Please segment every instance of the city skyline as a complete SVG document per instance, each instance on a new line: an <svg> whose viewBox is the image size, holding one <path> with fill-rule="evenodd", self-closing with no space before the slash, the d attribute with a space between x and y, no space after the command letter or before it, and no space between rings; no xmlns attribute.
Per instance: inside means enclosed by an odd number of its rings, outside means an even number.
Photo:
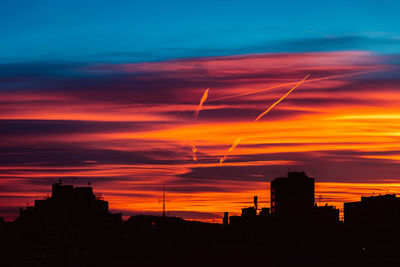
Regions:
<svg viewBox="0 0 400 267"><path fill-rule="evenodd" d="M339 210L334 207L315 203L315 179L302 172L288 172L286 177L277 177L271 181L271 209L259 205L257 196L253 196L253 206L242 208L241 216L225 214L222 222L214 223L187 220L166 214L163 208L163 215L138 214L124 220L121 213L110 212L108 201L99 193L94 192L92 186L77 186L65 184L60 180L51 185L51 193L44 198L35 200L34 205L20 208L18 218L12 222L7 222L0 216L0 233L4 240L1 245L1 251L5 252L1 262L7 266L21 265L29 266L38 262L45 265L76 266L125 266L132 263L145 263L151 267L173 259L174 263L191 264L198 253L202 250L201 266L210 262L222 261L231 265L238 262L258 264L263 263L272 266L297 266L301 264L316 266L336 266L339 261L347 267L363 262L373 265L388 266L398 262L398 243L400 215L400 199L393 194L365 197L361 197L361 201L344 203L344 221L339 221ZM255 250L263 253L264 257L254 257ZM234 251L239 253L233 257L226 257ZM165 203L165 195L163 195L163 207Z"/></svg>
<svg viewBox="0 0 400 267"><path fill-rule="evenodd" d="M290 222L290 224L307 223L308 225L309 216L320 209L328 208L332 211L327 218L338 224L345 222L344 218L340 219L339 214L339 210L334 206L329 206L320 202L320 198L315 196L315 178L310 177L304 172L288 172L286 177L277 177L270 182L270 206L259 205L258 196L253 196L253 201L251 206L244 206L241 210L241 216L237 216L235 212L233 216L229 216L231 211L224 212L224 216L222 221L212 223L220 224L225 227L231 224L230 219L244 218L258 216L262 217L269 216L284 221ZM57 213L62 213L66 215L70 212L78 219L87 220L91 220L95 224L104 219L100 217L95 217L101 214L109 216L111 220L115 220L119 223L127 223L130 219L124 221L122 213L109 213L109 202L104 199L102 192L94 191L90 182L85 186L76 186L73 180L73 184L64 184L61 178L60 180L52 184L52 190L42 197L36 198L33 205L28 205L19 209L19 214L14 222L16 223L29 218L33 219L34 217L41 218L45 213L47 217L59 220ZM398 200L395 194L379 195L374 196L362 196L360 202L351 202L343 203L347 211L368 202L370 199L379 205L370 206L375 209L382 209L385 202L379 202L382 200ZM163 205L162 212L155 214L151 214L141 213L129 216L133 218L137 216L180 218L177 216L170 216L166 209L165 186L163 186L163 196L159 201ZM385 219L393 219L392 215L397 215L394 208L391 212L384 211L381 215L385 215ZM353 212L350 221L360 218L358 212ZM329 214L314 214L323 218ZM385 208L390 209L395 207L386 204ZM326 222L319 222L321 226L325 226ZM379 223L381 218L374 218ZM95 213L86 213L90 210ZM63 218L57 223L62 223Z"/></svg>

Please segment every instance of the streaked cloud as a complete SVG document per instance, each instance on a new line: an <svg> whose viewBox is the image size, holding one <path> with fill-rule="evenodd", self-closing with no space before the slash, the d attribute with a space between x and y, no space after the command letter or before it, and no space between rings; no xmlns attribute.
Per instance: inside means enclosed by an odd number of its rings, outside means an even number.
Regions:
<svg viewBox="0 0 400 267"><path fill-rule="evenodd" d="M156 62L113 64L81 64L21 63L1 66L0 82L0 198L14 199L0 204L0 209L9 218L14 217L19 207L49 192L51 183L60 178L82 185L91 180L96 191L102 192L112 208L131 214L143 211L155 213L162 209L158 201L165 181L169 200L168 209L187 218L213 219L228 211L238 212L253 195L259 195L263 204L268 206L268 182L275 177L284 175L288 169L304 170L318 180L317 193L325 201L339 205L341 201L355 200L363 193L399 192L400 129L399 116L400 86L398 56L382 55L360 51L338 52L283 53L194 58ZM296 83L308 74L312 76L270 112L267 119L251 124L254 118L272 104L293 86L276 87L276 85ZM231 153L222 167L218 167L218 160L238 136L246 136L238 147ZM211 88L198 120L193 120L193 113L205 88ZM192 143L197 147L197 162L192 160Z"/></svg>

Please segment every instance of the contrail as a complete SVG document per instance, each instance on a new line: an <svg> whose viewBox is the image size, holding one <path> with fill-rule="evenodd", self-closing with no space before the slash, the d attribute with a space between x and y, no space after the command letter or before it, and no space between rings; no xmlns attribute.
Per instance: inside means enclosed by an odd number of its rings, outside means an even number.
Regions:
<svg viewBox="0 0 400 267"><path fill-rule="evenodd" d="M226 159L228 154L232 151L233 151L243 138L244 137L240 137L236 138L236 139L232 145L225 154L224 157L220 158L220 160L219 165L222 166L222 164Z"/></svg>
<svg viewBox="0 0 400 267"><path fill-rule="evenodd" d="M308 75L304 77L301 81L297 82L296 85L292 88L283 96L278 100L272 104L269 108L260 114L254 121L254 122L258 122L258 120L266 114L274 107L279 103L285 98L295 89L302 83L311 75L309 73ZM232 145L225 154L220 160L219 165L222 166L222 164L226 159L228 154L235 149L240 142L243 138L244 137L240 137L236 139Z"/></svg>
<svg viewBox="0 0 400 267"><path fill-rule="evenodd" d="M295 82L291 82L289 83L284 83L265 88L254 90L247 92L242 93L235 95L231 95L208 100L208 102L214 102L222 100L229 99L253 94L263 92L282 87L294 85L297 83ZM319 78L311 79L305 81L305 83L309 83L324 80L334 79L337 78L350 76L363 74L372 72L383 71L379 69L374 69L376 70L369 70L356 72L345 74L341 74L328 76Z"/></svg>
<svg viewBox="0 0 400 267"><path fill-rule="evenodd" d="M194 143L192 143L192 147L193 157L193 161L197 161L197 149Z"/></svg>
<svg viewBox="0 0 400 267"><path fill-rule="evenodd" d="M203 104L206 100L208 96L208 94L209 88L207 88L202 97L199 104L194 112L193 117L195 119L197 119L198 116L201 109L202 109L203 105Z"/></svg>
<svg viewBox="0 0 400 267"><path fill-rule="evenodd" d="M262 117L265 115L274 107L290 94L290 93L302 83L311 75L309 74L305 77L299 82L283 96L278 100L272 104L269 108L259 115L254 121L255 122L256 122Z"/></svg>
<svg viewBox="0 0 400 267"><path fill-rule="evenodd" d="M205 101L207 100L209 88L207 88L203 94L203 95L201 99L199 104L195 110L193 116L193 117L195 121L198 117L199 113L202 108ZM197 151L198 151L194 143L192 143L192 153L193 161L197 161Z"/></svg>

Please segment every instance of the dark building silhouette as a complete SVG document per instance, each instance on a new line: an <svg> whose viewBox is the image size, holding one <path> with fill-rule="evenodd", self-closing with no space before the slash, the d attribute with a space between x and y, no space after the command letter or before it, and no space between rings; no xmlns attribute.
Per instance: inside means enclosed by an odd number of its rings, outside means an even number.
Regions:
<svg viewBox="0 0 400 267"><path fill-rule="evenodd" d="M258 214L258 196L254 196L253 199L254 202L254 206L242 208L242 211L241 216L231 216L230 219L234 224L238 222L244 223L243 222L243 221L256 220L254 219L260 216L265 216L269 215L269 209L265 208L262 208L260 214ZM228 214L226 213L225 215L227 216Z"/></svg>
<svg viewBox="0 0 400 267"><path fill-rule="evenodd" d="M279 177L273 180L270 185L271 191L271 214L276 217L293 222L305 222L309 219L314 207L314 178L310 178L303 172L289 172L287 177Z"/></svg>
<svg viewBox="0 0 400 267"><path fill-rule="evenodd" d="M400 225L400 198L397 198L395 194L388 194L384 195L366 197L362 197L360 202L354 202L344 203L344 217L346 226L354 230L378 232L382 232L397 229Z"/></svg>
<svg viewBox="0 0 400 267"><path fill-rule="evenodd" d="M71 185L62 185L61 181L52 185L52 195L41 200L35 200L35 205L20 209L20 215L14 222L15 232L11 243L15 248L11 249L15 254L12 259L10 266L100 266L108 263L113 248L104 243L115 244L120 237L120 231L122 224L122 213L111 214L108 210L108 202L103 200L101 194L94 194L92 187L75 187Z"/></svg>
<svg viewBox="0 0 400 267"><path fill-rule="evenodd" d="M270 215L270 209L268 208L262 208L260 212L259 213L260 216L266 216Z"/></svg>
<svg viewBox="0 0 400 267"><path fill-rule="evenodd" d="M343 223L339 221L339 210L332 206L328 206L327 204L323 206L317 206L316 204L312 211L310 219L308 223L308 237L312 244L313 249L320 254L325 254L329 251L334 251L338 250L338 246L343 242Z"/></svg>
<svg viewBox="0 0 400 267"><path fill-rule="evenodd" d="M229 225L229 214L228 212L224 212L223 222L223 226L226 227Z"/></svg>
<svg viewBox="0 0 400 267"><path fill-rule="evenodd" d="M43 225L84 226L85 225L91 227L98 224L119 223L122 221L122 213L112 214L108 212L108 202L103 200L101 194L94 194L92 187L75 187L71 185L62 185L61 181L52 185L52 196L41 200L35 200L35 205L20 209L20 215L17 221L28 221L31 223L39 223Z"/></svg>
<svg viewBox="0 0 400 267"><path fill-rule="evenodd" d="M327 204L324 206L319 206L315 205L315 206L312 213L312 219L314 223L325 226L326 227L331 227L338 223L339 221L339 209L337 209L333 206L328 206Z"/></svg>
<svg viewBox="0 0 400 267"><path fill-rule="evenodd" d="M143 215L132 216L126 221L122 221L121 214L111 214L108 209L108 203L90 187L76 187L59 183L53 184L51 196L35 201L35 205L21 209L19 217L13 222L4 222L0 216L0 250L5 256L0 256L0 266L131 266L190 265L297 266L400 266L400 247L398 243L400 227L400 199L393 195L362 197L360 202L345 203L344 207L345 225L339 221L339 210L332 206L314 206L314 179L309 177L303 172L290 172L287 177L279 177L271 182L271 209L258 207L258 197L254 197L254 205L243 208L240 216L229 216L228 212L224 213L222 224L216 224L184 220L178 217Z"/></svg>
<svg viewBox="0 0 400 267"><path fill-rule="evenodd" d="M242 208L242 215L240 216L245 217L252 217L257 215L257 213L255 207L248 207L246 208Z"/></svg>
<svg viewBox="0 0 400 267"><path fill-rule="evenodd" d="M398 242L400 235L400 199L394 194L385 194L387 195L382 195L366 197L362 197L360 202L356 202L344 203L344 219L347 238L356 244L352 246L358 247L359 251L363 250L363 253L382 256L389 254L396 254L400 253Z"/></svg>

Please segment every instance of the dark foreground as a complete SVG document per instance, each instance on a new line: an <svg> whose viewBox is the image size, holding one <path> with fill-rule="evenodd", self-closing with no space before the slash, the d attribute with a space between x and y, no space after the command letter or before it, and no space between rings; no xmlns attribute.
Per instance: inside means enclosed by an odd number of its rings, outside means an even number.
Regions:
<svg viewBox="0 0 400 267"><path fill-rule="evenodd" d="M46 224L36 225L29 221L19 221L1 224L1 266L158 266L162 265L195 266L249 266L257 264L259 266L400 266L400 249L395 239L389 236L382 236L381 240L369 240L368 236L355 238L340 225L327 231L321 229L290 225L286 226L263 225L259 222L248 222L244 224L227 226L187 221L173 217L134 216L125 222L111 221L101 225L91 224L76 226L52 227Z"/></svg>
<svg viewBox="0 0 400 267"><path fill-rule="evenodd" d="M124 222L121 213L109 213L108 203L90 187L75 187L71 185L63 185L61 181L52 185L52 195L43 199L35 200L35 205L20 210L20 216L13 222L0 221L0 266L86 267L113 266L257 266L400 266L400 198L393 195L362 197L360 202L344 203L345 224L339 220L339 211L330 205L318 206L314 204L314 179L308 177L302 172L292 172L286 177L279 177L271 182L271 213L267 207L258 212L257 197L254 197L254 207L243 208L241 216L229 216L226 212L222 224L211 224L180 219L175 217L135 216Z"/></svg>

